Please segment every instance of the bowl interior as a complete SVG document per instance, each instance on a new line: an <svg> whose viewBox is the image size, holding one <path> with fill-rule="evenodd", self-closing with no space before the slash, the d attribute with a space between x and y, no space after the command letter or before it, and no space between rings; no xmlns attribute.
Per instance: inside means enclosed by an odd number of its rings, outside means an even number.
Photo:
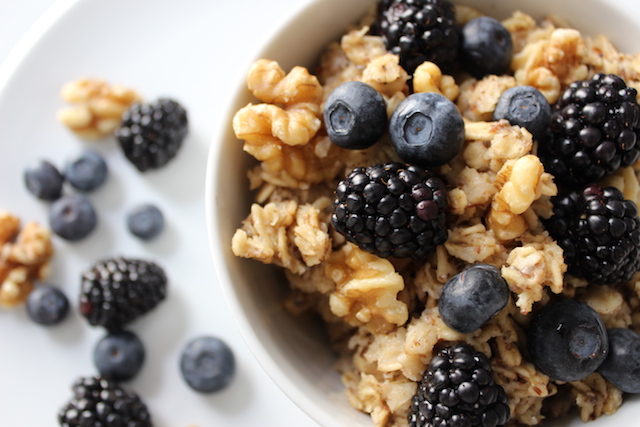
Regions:
<svg viewBox="0 0 640 427"><path fill-rule="evenodd" d="M249 212L252 196L248 190L246 172L254 163L250 156L242 151L242 142L237 140L231 127L232 117L244 105L255 101L247 90L243 75L228 108L224 126L212 141L206 178L206 212L210 245L219 281L238 326L249 347L268 374L289 397L322 426L372 426L370 418L354 409L347 403L338 373L333 368L336 359L329 350L321 328L312 322L292 318L282 309L281 302L287 286L284 277L273 268L254 261L234 257L230 248L232 235ZM330 41L337 40L349 24L356 21L374 1L370 0L314 0L285 23L266 41L254 59L265 58L276 60L287 71L295 65L312 67L321 51ZM550 12L568 19L574 27L591 36L605 34L623 52L640 52L640 19L628 10L640 11L640 7L630 0L607 1L603 0L543 0L515 2L511 0L460 1L499 19L509 16L514 10L519 9L539 19ZM623 421L632 413L624 406L615 419ZM581 421L574 419L555 425L581 425ZM596 421L593 426L602 425L612 420L605 417Z"/></svg>

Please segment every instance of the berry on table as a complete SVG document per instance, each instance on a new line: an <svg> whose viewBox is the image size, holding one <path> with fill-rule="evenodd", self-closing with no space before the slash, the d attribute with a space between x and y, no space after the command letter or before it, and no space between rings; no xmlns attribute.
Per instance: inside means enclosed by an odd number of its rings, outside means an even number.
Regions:
<svg viewBox="0 0 640 427"><path fill-rule="evenodd" d="M124 113L120 127L116 129L115 134L126 157L141 172L162 167L175 157L181 147L188 130L188 122L186 110L176 101L162 98L152 103L135 103Z"/></svg>
<svg viewBox="0 0 640 427"><path fill-rule="evenodd" d="M476 264L449 279L443 287L438 304L439 312L444 323L458 332L469 333L478 329L505 307L508 302L510 294L508 284L501 274L499 269L491 265L485 264Z"/></svg>
<svg viewBox="0 0 640 427"><path fill-rule="evenodd" d="M493 120L497 120L506 119L512 125L516 125L525 128L533 135L534 139L539 140L543 138L549 127L551 119L551 108L545 97L538 89L531 86L524 85L520 85L508 89L502 93L495 108L493 115Z"/></svg>
<svg viewBox="0 0 640 427"><path fill-rule="evenodd" d="M40 284L31 292L27 298L26 305L28 315L30 319L39 324L46 326L60 324L66 317L69 310L69 304L68 299L62 290L54 286L46 284Z"/></svg>
<svg viewBox="0 0 640 427"><path fill-rule="evenodd" d="M482 353L476 351L466 343L449 345L435 355L419 384L413 399L408 419L410 427L452 426L473 426L494 427L504 425L510 418L509 398L503 388L494 382L492 369L488 358Z"/></svg>
<svg viewBox="0 0 640 427"><path fill-rule="evenodd" d="M222 340L218 338L209 336L203 336L193 339L187 343L182 352L180 363L181 374L188 385L194 390L203 393L210 393L218 391L228 386L234 377L235 373L235 357L230 347Z"/></svg>
<svg viewBox="0 0 640 427"><path fill-rule="evenodd" d="M588 305L573 299L568 299L552 303L544 307L535 313L527 332L528 348L534 365L542 372L555 380L568 382L581 380L597 370L607 356L609 349L609 343L606 329L599 315Z"/></svg>
<svg viewBox="0 0 640 427"><path fill-rule="evenodd" d="M373 146L380 138L386 129L387 121L386 103L382 95L370 85L359 81L350 81L340 85L330 94L325 104L323 115L327 132L332 142L341 147L349 149L363 149Z"/></svg>
<svg viewBox="0 0 640 427"><path fill-rule="evenodd" d="M336 230L365 251L383 257L423 259L433 252L437 246L445 242L448 236L446 225L446 213L448 206L447 191L443 182L423 169L413 165L392 162L385 164L378 164L367 168L357 167L343 180L337 186L335 191L334 208L332 223Z"/></svg>
<svg viewBox="0 0 640 427"><path fill-rule="evenodd" d="M68 182L76 189L83 191L92 191L102 186L106 180L108 173L107 165L102 155L93 150L84 150L78 157L68 162L65 168L65 175Z"/></svg>
<svg viewBox="0 0 640 427"><path fill-rule="evenodd" d="M513 57L513 43L510 32L496 19L486 16L481 16L470 21L462 27L461 35L461 62L466 71L476 78L481 78L487 75L502 75L508 71Z"/></svg>
<svg viewBox="0 0 640 427"><path fill-rule="evenodd" d="M426 61L430 61L438 65L443 72L448 73L454 69L458 58L459 36L459 28L456 21L454 4L447 0L384 0L379 3L377 18L373 31L381 36L386 46L387 50L399 56L401 66L411 75L417 66Z"/></svg>
<svg viewBox="0 0 640 427"><path fill-rule="evenodd" d="M98 377L82 377L75 381L72 387L73 395L69 402L62 407L58 414L58 421L60 426L65 427L96 426L126 426L149 427L153 425L150 414L147 407L137 394L121 387L114 381Z"/></svg>
<svg viewBox="0 0 640 427"><path fill-rule="evenodd" d="M137 335L129 331L120 331L109 333L100 339L94 349L93 358L94 363L101 377L117 381L126 381L135 377L141 369L145 359L145 354L144 345Z"/></svg>
<svg viewBox="0 0 640 427"><path fill-rule="evenodd" d="M554 175L558 183L574 188L597 181L621 168L634 164L640 157L640 146L637 141L640 130L640 108L636 100L637 93L635 89L627 86L623 79L613 74L596 74L590 79L571 83L553 108L549 137L539 147L539 155L547 171Z"/></svg>
<svg viewBox="0 0 640 427"><path fill-rule="evenodd" d="M626 200L621 192L614 187L602 188L596 184L592 184L579 191L573 191L567 194L553 198L554 215L544 223L551 235L563 249L568 273L583 278L592 283L611 284L629 281L640 269L640 220L637 207L633 201Z"/></svg>
<svg viewBox="0 0 640 427"><path fill-rule="evenodd" d="M59 236L68 241L78 241L88 236L95 228L97 224L97 216L92 203L87 198L82 195L66 195L54 201L49 208L48 216L51 229Z"/></svg>
<svg viewBox="0 0 640 427"><path fill-rule="evenodd" d="M461 115L455 104L440 94L429 92L411 94L397 106L390 119L389 128L390 137L395 150L402 160L408 163L417 164L426 167L430 167L442 165L453 159L459 153L464 141L464 123Z"/></svg>
<svg viewBox="0 0 640 427"><path fill-rule="evenodd" d="M31 194L40 199L49 201L58 199L62 193L64 177L56 167L51 163L45 160L40 160L28 165L24 172L24 181L27 189Z"/></svg>
<svg viewBox="0 0 640 427"><path fill-rule="evenodd" d="M604 361L597 370L605 379L613 384L622 391L628 393L640 393L640 335L632 330L625 328L615 328L608 331L609 345L609 353Z"/></svg>
<svg viewBox="0 0 640 427"><path fill-rule="evenodd" d="M158 265L150 261L120 257L102 259L95 263L93 267L82 274L81 289L79 300L80 312L88 320L91 325L103 327L109 331L119 331L126 325L155 308L159 303L165 299L167 291L167 278L163 269Z"/></svg>
<svg viewBox="0 0 640 427"><path fill-rule="evenodd" d="M127 216L127 226L129 231L134 235L144 240L149 240L159 235L164 227L164 217L162 212L157 206L150 204L145 204L137 207L130 211Z"/></svg>

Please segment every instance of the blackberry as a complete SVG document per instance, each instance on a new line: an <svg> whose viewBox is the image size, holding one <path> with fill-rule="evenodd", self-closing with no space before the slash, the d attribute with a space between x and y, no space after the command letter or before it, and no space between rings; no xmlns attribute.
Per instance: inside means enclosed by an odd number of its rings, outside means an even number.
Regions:
<svg viewBox="0 0 640 427"><path fill-rule="evenodd" d="M633 201L625 200L621 192L613 187L602 188L596 183L553 199L554 214L545 224L551 235L563 249L569 273L593 283L612 284L630 280L640 268L640 221L637 208Z"/></svg>
<svg viewBox="0 0 640 427"><path fill-rule="evenodd" d="M492 370L488 358L482 353L476 351L467 343L449 345L435 355L418 386L417 391L412 400L411 411L408 418L410 427L453 426L470 427L474 426L491 427L504 425L510 418L509 398L503 388L494 383Z"/></svg>
<svg viewBox="0 0 640 427"><path fill-rule="evenodd" d="M546 142L540 144L540 155L546 170L554 175L559 183L574 188L597 181L611 174L621 167L630 166L640 158L640 146L637 141L640 130L640 109L636 99L637 93L635 89L628 87L620 77L612 74L596 74L591 79L571 83L553 109L549 135Z"/></svg>
<svg viewBox="0 0 640 427"><path fill-rule="evenodd" d="M153 262L142 260L119 257L100 260L89 270L82 274L80 301L80 313L87 318L91 325L102 326L110 331L119 331L125 325L156 307L166 296L167 280L164 270Z"/></svg>
<svg viewBox="0 0 640 427"><path fill-rule="evenodd" d="M188 122L186 110L176 101L169 99L160 99L152 103L135 103L124 113L120 127L116 129L115 134L126 157L139 171L143 172L149 169L156 169L165 165L176 156L188 131Z"/></svg>
<svg viewBox="0 0 640 427"><path fill-rule="evenodd" d="M138 395L131 391L126 390L118 386L116 382L98 377L82 377L75 381L72 387L73 395L72 399L59 411L58 416L59 425L64 427L85 426L99 427L118 426L152 427L151 417L145 404Z"/></svg>
<svg viewBox="0 0 640 427"><path fill-rule="evenodd" d="M453 70L458 58L460 31L455 18L455 12L453 4L447 0L383 0L379 3L376 23L373 27L373 32L381 36L388 50L400 57L400 64L409 74L413 74L414 69L425 61L430 61L438 65L444 73L449 73Z"/></svg>
<svg viewBox="0 0 640 427"><path fill-rule="evenodd" d="M414 165L393 162L389 163L356 168L336 187L332 222L336 230L345 236L347 240L358 245L363 250L384 257L423 259L435 250L436 246L445 242L448 236L446 226L446 211L448 206L447 191L443 182L439 178L432 176L425 170Z"/></svg>

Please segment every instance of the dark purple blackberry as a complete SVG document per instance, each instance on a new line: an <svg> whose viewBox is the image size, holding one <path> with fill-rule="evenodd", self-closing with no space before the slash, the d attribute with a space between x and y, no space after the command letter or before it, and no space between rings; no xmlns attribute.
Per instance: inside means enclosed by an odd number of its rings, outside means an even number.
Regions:
<svg viewBox="0 0 640 427"><path fill-rule="evenodd" d="M124 113L120 127L116 130L115 134L126 157L141 172L162 167L175 157L182 144L184 138L188 130L187 112L178 102L168 99L160 99L152 103L135 103Z"/></svg>
<svg viewBox="0 0 640 427"><path fill-rule="evenodd" d="M509 399L503 388L494 383L492 370L488 358L482 353L475 351L470 345L464 343L450 345L442 350L434 357L418 385L417 391L413 398L411 410L408 419L410 427L470 427L474 426L493 427L504 425L510 417Z"/></svg>
<svg viewBox="0 0 640 427"><path fill-rule="evenodd" d="M399 55L401 65L409 74L413 74L416 67L425 61L435 62L443 72L448 73L452 71L458 58L459 34L459 28L456 22L454 6L449 0L383 0L379 2L377 19L372 32L381 36L388 50L393 53Z"/></svg>
<svg viewBox="0 0 640 427"><path fill-rule="evenodd" d="M630 166L640 158L640 146L637 141L640 130L640 109L636 99L637 93L635 89L628 87L620 77L612 74L596 74L591 79L572 83L563 94L555 106L552 115L549 136L545 141L541 141L539 153L547 171L553 174L559 183L576 188L582 185L598 181L602 178L611 174L621 167Z"/></svg>
<svg viewBox="0 0 640 427"><path fill-rule="evenodd" d="M336 230L365 251L384 257L423 259L435 250L436 246L445 242L448 236L446 226L446 211L448 206L447 191L443 182L420 167L401 163L390 163L356 168L336 187L332 222Z"/></svg>
<svg viewBox="0 0 640 427"><path fill-rule="evenodd" d="M80 300L80 311L87 319L91 325L102 326L110 331L121 330L123 326L156 307L166 297L167 285L167 280L164 270L153 262L142 260L120 257L105 259L97 262L89 271L83 273L82 278Z"/></svg>
<svg viewBox="0 0 640 427"><path fill-rule="evenodd" d="M59 425L63 427L86 426L98 427L121 426L152 427L151 417L145 404L137 394L119 387L116 382L98 377L78 378L72 387L73 397L59 412L58 417Z"/></svg>
<svg viewBox="0 0 640 427"><path fill-rule="evenodd" d="M554 215L546 222L546 226L552 236L563 249L569 273L593 283L609 284L622 282L630 280L640 268L640 221L635 203L625 199L621 192L613 187L602 188L593 183L580 191L575 191L554 198Z"/></svg>

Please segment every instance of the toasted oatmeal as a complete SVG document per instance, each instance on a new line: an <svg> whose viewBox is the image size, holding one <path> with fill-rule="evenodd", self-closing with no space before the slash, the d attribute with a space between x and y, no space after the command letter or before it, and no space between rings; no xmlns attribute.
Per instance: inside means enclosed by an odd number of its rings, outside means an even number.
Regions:
<svg viewBox="0 0 640 427"><path fill-rule="evenodd" d="M576 408L584 422L616 411L622 402L622 393L596 373L572 384L555 381L539 371L527 358L525 332L533 308L547 304L554 295L578 299L593 307L608 327L628 327L640 331L640 276L631 283L618 286L593 286L567 274L562 250L545 229L542 222L552 215L551 199L559 190L536 155L536 142L527 130L502 121L492 121L493 110L502 92L519 84L537 87L551 104L555 102L569 83L603 72L620 74L631 87L640 88L640 56L618 53L605 36L585 37L559 17L550 15L540 22L517 10L503 22L515 42L510 74L479 79L446 75L433 63L425 62L409 77L399 64L398 57L387 52L380 37L369 35L370 16L324 50L314 75L296 66L287 75L274 61L258 60L249 74L248 85L262 104L245 106L234 118L235 136L245 141L245 149L260 162L249 172L250 186L257 194L249 216L233 237L234 254L283 267L292 290L282 305L295 316L312 310L324 319L339 359L336 367L341 372L347 399L354 408L370 414L375 427L406 427L413 394L435 351L447 342L466 342L490 357L496 383L503 387L510 399L511 425L538 425L547 417L559 417ZM331 144L323 129L321 114L323 103L334 88L350 80L364 81L377 89L386 100L388 115L410 93L409 81L414 92L437 92L455 102L465 120L465 143L457 157L436 170L449 186L449 239L422 263L380 258L363 251L333 230L330 221L332 193L338 180L354 167L399 160L386 137L367 150L346 150ZM437 307L443 285L453 276L474 263L488 263L500 269L512 294L507 306L481 328L467 335L453 330L442 321ZM620 188L628 199L640 202L640 162L605 179L606 184ZM457 19L461 24L481 15L477 10L463 5L457 9Z"/></svg>

